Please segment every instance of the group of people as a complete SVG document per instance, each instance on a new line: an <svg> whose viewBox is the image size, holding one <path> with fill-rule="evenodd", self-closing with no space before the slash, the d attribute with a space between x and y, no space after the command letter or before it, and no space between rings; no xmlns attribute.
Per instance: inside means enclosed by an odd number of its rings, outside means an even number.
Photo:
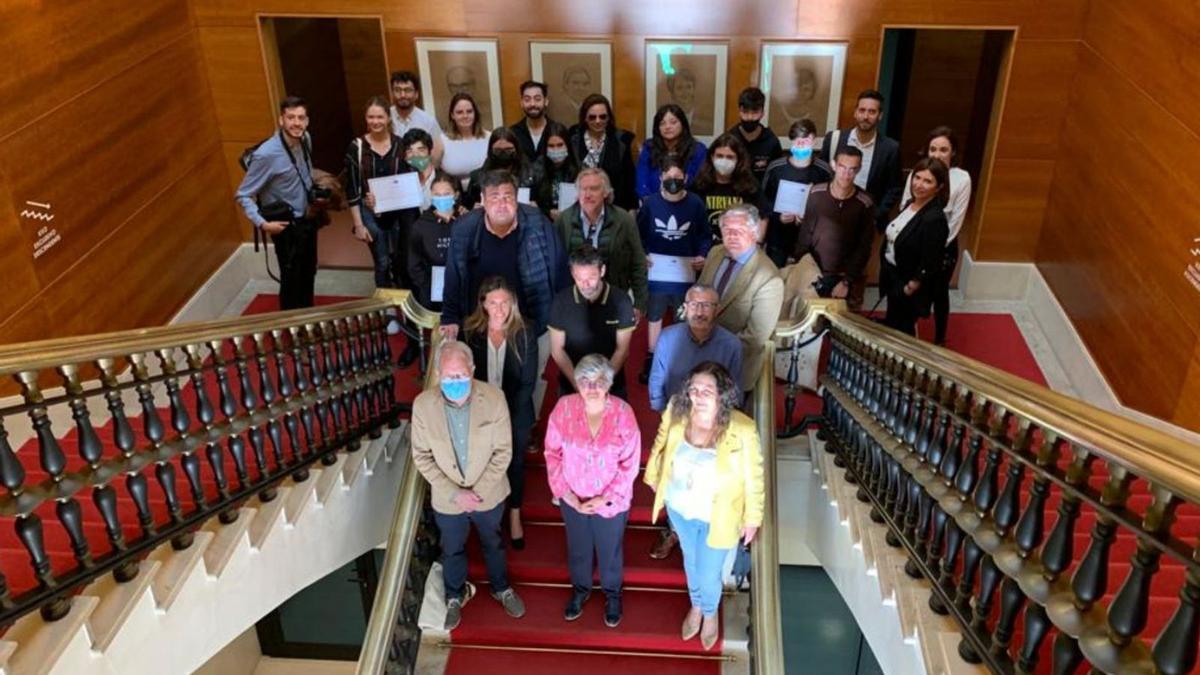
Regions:
<svg viewBox="0 0 1200 675"><path fill-rule="evenodd" d="M766 96L753 87L738 96L739 124L706 146L692 138L687 113L674 103L661 107L634 163L634 134L618 127L610 101L598 93L585 97L572 127L548 118L549 90L539 81L520 86L523 118L509 127L484 132L476 103L467 92L453 95L444 127L419 107L419 78L402 70L391 78L391 101L372 97L365 109L366 134L348 144L344 182L356 236L371 247L377 286L407 288L442 317L434 368L440 386L420 394L413 406L412 445L416 466L430 482L441 536L448 630L456 626L474 589L466 580L465 542L472 523L480 535L492 593L510 615L521 617L525 607L506 579L504 524L513 550L525 547L521 518L527 449L546 386L542 374L550 358L559 369L559 398L547 420L544 452L550 486L566 524L572 591L563 614L568 622L581 616L598 568L608 626L621 622L622 541L643 443L628 397L625 374L634 328L646 319L649 350L637 374L662 420L643 479L655 492L655 519L665 510L670 526L651 555L663 558L680 545L693 606L680 631L685 640L699 635L706 649L716 643L722 562L739 541L749 545L762 519L762 454L753 421L740 410L757 379L784 300L783 266L811 270L813 292L861 308L872 244L880 234L880 288L887 299L886 324L911 334L931 305L937 315L935 342L945 341L949 281L957 259L957 239L970 197L970 178L956 164L957 138L944 126L931 131L925 154L902 181L898 143L878 131L884 97L870 89L859 94L852 126L818 137L815 123L805 118L792 124L785 144L761 123ZM324 196L313 178L305 102L291 96L282 102L278 133L254 150L237 197L252 223L273 239L281 273L282 308L311 305L316 264L316 233ZM422 194L420 207L379 212L368 180L416 171ZM412 339L401 361L415 358ZM683 319L664 327L668 313Z"/></svg>

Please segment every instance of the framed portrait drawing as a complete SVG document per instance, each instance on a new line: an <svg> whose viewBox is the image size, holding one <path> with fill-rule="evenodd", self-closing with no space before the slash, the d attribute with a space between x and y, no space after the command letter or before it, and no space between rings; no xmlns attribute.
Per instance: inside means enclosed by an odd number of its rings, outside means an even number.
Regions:
<svg viewBox="0 0 1200 675"><path fill-rule="evenodd" d="M504 125L502 105L497 43L496 39L460 39L416 38L415 45L423 98L427 112L435 116L444 129L448 123L448 108L450 100L456 93L468 93L473 97L480 112L481 123L487 131Z"/></svg>
<svg viewBox="0 0 1200 675"><path fill-rule="evenodd" d="M669 103L677 104L688 118L691 133L698 141L707 144L724 131L725 117L725 101L728 59L728 44L721 42L698 42L679 40L647 40L645 45L646 128L645 137L650 138L653 130L653 118L660 107Z"/></svg>
<svg viewBox="0 0 1200 675"><path fill-rule="evenodd" d="M581 104L586 97L595 93L603 94L613 103L611 44L607 42L567 41L530 41L530 52L532 79L547 84L549 100L548 113L551 118L568 126L577 123Z"/></svg>
<svg viewBox="0 0 1200 675"><path fill-rule="evenodd" d="M766 95L767 101L762 123L778 135L786 147L789 127L796 121L807 118L816 124L818 138L837 125L845 69L847 45L843 43L783 43L763 42L760 58L760 87Z"/></svg>

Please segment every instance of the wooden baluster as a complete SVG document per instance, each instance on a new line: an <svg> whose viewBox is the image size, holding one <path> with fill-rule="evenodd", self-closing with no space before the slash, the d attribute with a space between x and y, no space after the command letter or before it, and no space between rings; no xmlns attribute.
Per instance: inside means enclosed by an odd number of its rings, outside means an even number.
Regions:
<svg viewBox="0 0 1200 675"><path fill-rule="evenodd" d="M368 367L365 355L360 349L358 324L356 318L348 317L342 321L344 339L348 346L350 371L356 381L353 396L357 419L357 428L364 432L371 419L367 395L367 386L362 380L367 373Z"/></svg>
<svg viewBox="0 0 1200 675"><path fill-rule="evenodd" d="M320 398L324 392L322 390L333 375L323 372L323 362L319 348L323 346L319 324L307 324L305 327L308 365L312 383L317 394ZM315 413L316 427L320 433L320 442L311 446L316 453L321 454L337 446L328 419L330 406L323 397L318 399L313 409Z"/></svg>
<svg viewBox="0 0 1200 675"><path fill-rule="evenodd" d="M294 391L288 377L288 370L283 365L283 353L280 344L283 334L283 330L271 330L271 340L270 357L275 360L275 376L278 382L278 399L284 408ZM270 386L271 378L267 376L270 368L263 345L263 339L255 339L254 344L258 351L259 357L258 367L259 387L263 393L263 401L269 409L276 401L275 388ZM271 444L271 455L275 460L276 471L282 471L287 462L283 455L283 426L273 416L266 425L266 438ZM266 398L267 393L271 393L271 399Z"/></svg>
<svg viewBox="0 0 1200 675"><path fill-rule="evenodd" d="M237 437L232 432L232 420L238 409L226 368L227 364L223 351L224 345L222 340L215 340L208 343L214 373L218 382L219 404L224 423L230 430L230 450L234 451L233 442ZM215 440L210 440L206 447L206 456L210 465L221 501L228 500L230 493L221 448ZM224 524L235 522L239 514L238 509L230 508L219 514L219 521Z"/></svg>
<svg viewBox="0 0 1200 675"><path fill-rule="evenodd" d="M242 337L235 337L233 341L235 366L238 376L241 407L251 417L256 411L258 399L254 390L247 360L248 359ZM231 434L228 441L228 449L233 460L240 491L247 489L251 482L246 454L246 445L240 434ZM265 468L265 457L261 432L251 419L247 432L253 442L256 430L258 442L253 452L261 476Z"/></svg>
<svg viewBox="0 0 1200 675"><path fill-rule="evenodd" d="M1015 622L1027 599L1016 580L1005 575L1000 591L1001 610L996 627L992 634L990 653L993 659L1004 667L1011 666L1011 658L1008 651L1014 632ZM1020 509L1020 498L1024 481L1025 465L1010 458L1005 487L993 510L993 520L997 533L1005 539L1017 523ZM1012 449L1017 456L1028 455L1035 429L1027 420L1020 419ZM1037 510L1040 518L1043 506L1039 505Z"/></svg>
<svg viewBox="0 0 1200 675"><path fill-rule="evenodd" d="M1155 666L1162 675L1182 675L1192 672L1197 663L1197 651L1200 640L1200 572L1192 568L1187 572L1186 581L1180 592L1180 604L1164 629L1153 644L1152 653ZM1200 560L1200 548L1193 552L1192 560Z"/></svg>
<svg viewBox="0 0 1200 675"><path fill-rule="evenodd" d="M141 465L134 457L136 439L131 425L124 411L124 404L116 372L116 364L113 358L100 358L95 361L101 372L101 380L105 393L105 397L112 421L114 441L123 457L126 476L126 489L134 503L138 518L144 537L152 536L155 532L152 514L149 508L147 480L140 472Z"/></svg>
<svg viewBox="0 0 1200 675"><path fill-rule="evenodd" d="M350 441L348 437L365 429L366 421L366 412L363 405L360 363L357 356L355 344L348 319L342 319L337 322L337 335L343 382L347 385L343 394L343 404L352 414L352 420L347 431L347 448L352 450L358 441Z"/></svg>
<svg viewBox="0 0 1200 675"><path fill-rule="evenodd" d="M4 486L10 498L15 500L23 494L26 471L11 446L2 416L0 416L0 481ZM13 606L6 576L0 571L0 609L10 610ZM24 516L18 515L17 522Z"/></svg>
<svg viewBox="0 0 1200 675"><path fill-rule="evenodd" d="M962 456L962 450L967 426L964 421L969 413L969 393L964 389L957 390L948 382L942 392L942 405L946 411L947 424L952 424L951 440L940 467L940 472L948 485L954 487L963 495L970 495L970 488L964 491L956 487L959 475L967 469ZM955 575L957 560L964 538L961 530L954 519L948 519L946 525L946 546L937 583L947 598L955 598ZM933 595L930 601L930 606L936 613L945 614L949 611L942 603L938 595ZM950 410L954 410L954 418L950 414Z"/></svg>
<svg viewBox="0 0 1200 675"><path fill-rule="evenodd" d="M38 382L38 371L22 371L15 376L20 383L25 403L30 407L28 412L38 439L40 464L55 485L60 487L65 480L66 457L53 433L52 426ZM42 521L34 512L18 517L14 525L18 536L30 557L31 564L36 577L43 588L52 588L56 586L45 545ZM67 532L77 560L90 564L90 558L87 554L87 542L83 536L82 527L77 518L73 518L73 510L68 507L65 514L62 507L63 501L71 501L78 510L78 504L72 497L58 502L57 516ZM47 621L58 620L70 610L70 597L57 596L40 609ZM81 551L84 555L81 561Z"/></svg>
<svg viewBox="0 0 1200 675"><path fill-rule="evenodd" d="M205 439L210 435L215 417L215 411L210 400L205 383L205 368L200 344L189 344L185 348L190 376L190 382L196 401L196 419L201 423ZM181 457L180 462L188 482L194 507L193 512L199 512L205 507L206 502L202 480L202 465L200 459L190 445L187 445Z"/></svg>
<svg viewBox="0 0 1200 675"><path fill-rule="evenodd" d="M937 387L935 386L928 391L930 427L937 417L936 430L928 443L926 460L936 474L940 475L945 483L949 483L943 464L948 456L954 455L957 451L950 448L947 443L950 417L946 409L939 410L934 404L937 399ZM932 525L928 534L929 543L926 548L925 562L932 576L931 582L940 577L942 549L945 537L948 518L942 508L926 495L922 508L929 508L929 514L926 518ZM951 465L955 464L956 460L951 460Z"/></svg>
<svg viewBox="0 0 1200 675"><path fill-rule="evenodd" d="M246 371L246 380L251 382L249 393L242 392L242 406L246 406L246 412L251 418L260 412L270 412L271 402L275 400L275 386L271 382L271 375L266 364L266 352L263 347L263 333L255 333L250 337L254 342L254 364L258 371L258 388L262 394L263 410L259 410L259 395L254 391L253 379L250 375L250 357L245 356L239 364L239 371L244 363ZM266 439L263 433L263 426L259 424L252 424L245 435L250 436L250 446L253 451L254 467L258 472L259 483L270 475L272 469L266 460ZM273 486L258 493L259 501L268 502L275 499L276 491ZM245 348L240 339L239 343Z"/></svg>
<svg viewBox="0 0 1200 675"><path fill-rule="evenodd" d="M324 361L326 384L331 387L331 394L329 398L330 417L332 433L332 443L327 443L326 452L326 457L330 456L330 452L337 449L345 439L345 432L350 426L350 412L343 407L341 394L332 393L332 386L336 384L342 384L342 378L338 364L339 355L334 337L335 328L332 322L323 322L319 325Z"/></svg>
<svg viewBox="0 0 1200 675"><path fill-rule="evenodd" d="M976 429L986 426L989 416L987 400L972 393L970 405L970 437L967 454L955 478L955 486L958 492L971 500L977 487L980 474L978 468L979 459L983 448L984 435ZM972 537L967 537L965 541L962 570L954 595L954 603L960 616L971 616L971 599L974 593L974 579L982 558L982 552Z"/></svg>
<svg viewBox="0 0 1200 675"><path fill-rule="evenodd" d="M176 364L174 348L163 348L156 351L160 363L160 367L165 377L165 381L171 413L171 425L179 442L185 444L191 422L182 397ZM155 472L156 477L165 495L172 523L176 524L182 521L182 508L178 493L174 466L169 460L156 462ZM194 539L194 533L186 532L172 537L172 547L176 550L183 550L190 546ZM160 442L156 449L162 446Z"/></svg>
<svg viewBox="0 0 1200 675"><path fill-rule="evenodd" d="M973 501L977 515L983 519L991 511L999 497L998 474L1002 456L1001 446L1005 441L1010 418L1004 407L992 404L989 410L988 432L990 439L985 467L975 491ZM990 640L987 622L990 615L994 596L1002 576L990 555L979 550L972 540L968 546L966 562L973 562L972 557L980 555L979 572L979 587L975 597L970 630L981 641L986 645ZM981 658L969 640L965 638L959 643L958 654L971 663L979 663Z"/></svg>
<svg viewBox="0 0 1200 675"><path fill-rule="evenodd" d="M1117 531L1117 523L1102 511L1097 513L1097 520L1091 534L1092 541L1082 560L1077 567L1071 585L1075 596L1074 601L1076 608L1084 613L1103 597L1108 584L1109 552ZM1124 467L1109 462L1108 467L1110 477L1101 494L1101 504L1110 509L1116 510L1123 509L1129 493L1129 485L1133 478Z"/></svg>
<svg viewBox="0 0 1200 675"><path fill-rule="evenodd" d="M312 388L305 366L305 351L304 343L307 338L298 326L291 326L288 330L291 346L289 358L295 378L296 396L303 404L298 415L290 413L284 421L293 453L293 462L300 462L304 457L312 454L315 443L311 406L302 400ZM295 471L292 475L293 481L302 482L308 478L309 471L305 468Z"/></svg>
<svg viewBox="0 0 1200 675"><path fill-rule="evenodd" d="M255 360L259 378L259 389L264 411L270 414L277 397L276 389L271 379L271 370L268 358L268 351L265 344L265 334L260 332L252 335L255 347ZM277 470L283 470L284 460L282 446L282 430L278 421L272 417L266 424L266 435L271 447L271 454ZM265 502L275 498L277 489L271 486L260 493L260 500ZM261 481L272 474L266 460L264 449L262 463L259 468ZM263 444L261 427L258 432L259 444Z"/></svg>
<svg viewBox="0 0 1200 675"><path fill-rule="evenodd" d="M1179 501L1171 491L1160 485L1151 485L1153 500L1146 512L1142 524L1143 533L1139 533L1136 552L1131 563L1131 569L1108 609L1109 639L1117 648L1126 645L1145 629L1148 616L1151 583L1154 575L1159 569L1160 550L1151 543L1148 537L1167 540Z"/></svg>

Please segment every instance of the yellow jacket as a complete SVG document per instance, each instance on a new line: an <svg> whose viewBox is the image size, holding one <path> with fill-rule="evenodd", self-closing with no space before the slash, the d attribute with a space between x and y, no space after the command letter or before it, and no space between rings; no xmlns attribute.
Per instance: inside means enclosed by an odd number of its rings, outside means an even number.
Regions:
<svg viewBox="0 0 1200 675"><path fill-rule="evenodd" d="M720 483L717 490L706 544L713 548L732 548L737 544L743 526L760 526L763 518L765 495L761 445L754 420L739 411L734 411L728 426L718 441L716 465ZM656 491L652 519L656 521L664 506L666 490L671 476L675 451L685 434L686 420L673 418L669 405L662 418L644 475L644 482Z"/></svg>

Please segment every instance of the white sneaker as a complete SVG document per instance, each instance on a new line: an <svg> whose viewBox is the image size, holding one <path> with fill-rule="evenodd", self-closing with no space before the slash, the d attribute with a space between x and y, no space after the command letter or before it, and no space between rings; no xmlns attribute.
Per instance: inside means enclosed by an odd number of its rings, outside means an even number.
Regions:
<svg viewBox="0 0 1200 675"><path fill-rule="evenodd" d="M398 335L401 331L401 324L396 318L392 318L387 325L386 330L388 335Z"/></svg>

